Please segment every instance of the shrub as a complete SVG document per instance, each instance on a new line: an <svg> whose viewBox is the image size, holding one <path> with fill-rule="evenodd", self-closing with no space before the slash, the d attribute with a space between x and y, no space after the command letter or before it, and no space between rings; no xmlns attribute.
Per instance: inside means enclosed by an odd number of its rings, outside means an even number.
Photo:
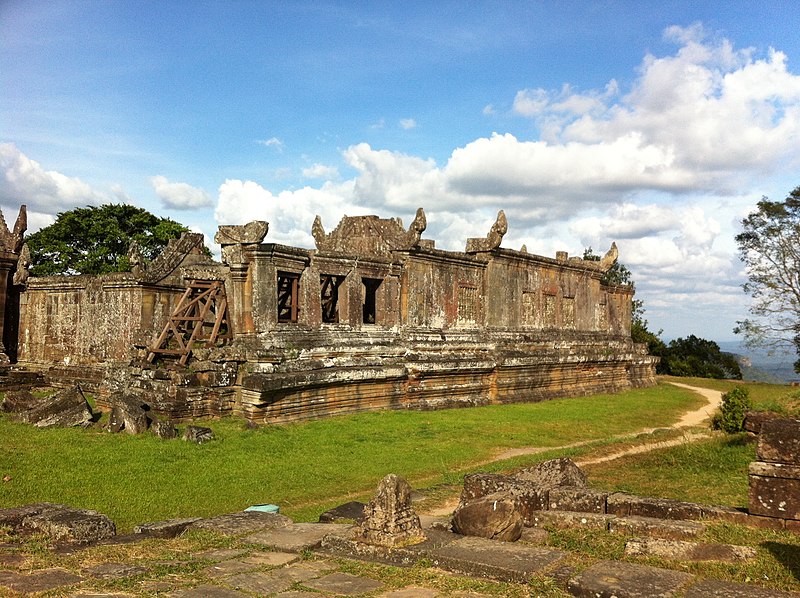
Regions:
<svg viewBox="0 0 800 598"><path fill-rule="evenodd" d="M712 420L712 428L719 429L731 434L743 431L744 417L747 410L752 408L752 403L750 398L748 389L743 387L736 387L722 395L722 404L720 410L714 416Z"/></svg>

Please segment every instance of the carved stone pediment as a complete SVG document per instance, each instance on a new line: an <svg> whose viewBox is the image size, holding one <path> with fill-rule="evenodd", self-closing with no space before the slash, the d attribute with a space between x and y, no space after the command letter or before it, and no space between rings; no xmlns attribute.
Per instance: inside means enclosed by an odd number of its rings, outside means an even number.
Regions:
<svg viewBox="0 0 800 598"><path fill-rule="evenodd" d="M422 246L421 235L427 224L423 208L418 208L415 218L408 230L404 229L399 219L384 219L374 215L351 217L345 216L331 233L326 233L319 216L315 218L312 231L318 250L325 253L337 253L362 256L385 257L398 250L409 250Z"/></svg>

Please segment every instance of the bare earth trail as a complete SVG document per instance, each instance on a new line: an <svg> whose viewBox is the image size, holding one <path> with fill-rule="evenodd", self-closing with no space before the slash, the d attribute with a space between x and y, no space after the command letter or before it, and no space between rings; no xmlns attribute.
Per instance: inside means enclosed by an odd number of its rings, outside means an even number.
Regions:
<svg viewBox="0 0 800 598"><path fill-rule="evenodd" d="M670 382L670 384L698 393L706 399L707 403L699 409L685 413L676 423L665 429L677 429L695 427L710 419L713 414L721 405L722 392L688 385L680 383ZM586 457L577 459L576 462L579 466L605 462L629 455L642 453L661 448L665 448L708 437L709 433L687 433L683 437L665 441L647 443L634 447L630 447L615 453L598 457ZM553 447L522 447L508 450L496 455L485 463L503 460L518 456L533 454L560 449L573 448L594 442L594 440ZM653 427L628 434L617 439L633 438L640 435L654 432Z"/></svg>
<svg viewBox="0 0 800 598"><path fill-rule="evenodd" d="M622 457L680 445L710 437L709 432L688 432L680 437L668 440L648 442L623 449L614 453L594 457L590 455L575 459L576 465L583 466L614 460ZM685 413L677 422L665 429L677 430L699 426L706 422L721 405L722 392L674 382L668 383L697 393L704 397L708 403L698 409ZM484 461L471 464L470 468L521 456L579 447L598 441L594 439L560 446L534 447L521 447L503 451ZM429 515L450 514L458 502L457 497L446 503L426 512ZM610 439L619 441L630 440L642 435L654 432L657 428L648 428ZM352 493L338 498L344 500L353 500L363 493ZM417 484L426 480L416 479ZM307 506L303 504L294 505L294 507Z"/></svg>
<svg viewBox="0 0 800 598"><path fill-rule="evenodd" d="M610 461L623 457L684 444L711 437L709 432L687 432L681 437L668 440L649 442L634 446L609 454L595 457L589 456L575 459L575 463L579 466L590 465ZM698 393L706 399L707 403L703 406L696 410L687 412L673 425L663 429L671 429L675 430L700 426L712 417L713 413L719 408L722 400L722 393L715 390L697 387L675 382L668 383ZM497 454L492 458L477 465L484 465L492 462L505 460L518 456L534 454L562 449L573 448L596 442L593 440L552 447L523 447L507 450ZM456 506L459 499L455 498L427 513L431 515L438 515L449 514ZM654 432L656 428L649 428L614 438L614 440L632 439L640 435Z"/></svg>

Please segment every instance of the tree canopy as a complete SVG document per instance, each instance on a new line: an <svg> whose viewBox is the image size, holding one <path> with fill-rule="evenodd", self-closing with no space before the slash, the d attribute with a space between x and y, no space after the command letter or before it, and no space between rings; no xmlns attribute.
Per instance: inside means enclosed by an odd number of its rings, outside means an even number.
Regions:
<svg viewBox="0 0 800 598"><path fill-rule="evenodd" d="M753 298L749 309L751 318L738 322L735 332L744 336L745 342L752 346L793 348L800 356L800 187L796 187L783 202L774 202L765 197L757 203L757 209L742 220L742 232L735 237L741 258L747 270L748 282L743 285L743 290ZM795 364L795 370L800 373L800 359Z"/></svg>
<svg viewBox="0 0 800 598"><path fill-rule="evenodd" d="M189 228L168 218L160 218L141 208L125 204L106 204L98 207L90 206L59 213L55 222L31 235L26 239L31 255L31 274L38 276L65 274L99 274L130 269L127 252L132 240L137 242L143 258L148 261L157 256L171 239L178 237Z"/></svg>

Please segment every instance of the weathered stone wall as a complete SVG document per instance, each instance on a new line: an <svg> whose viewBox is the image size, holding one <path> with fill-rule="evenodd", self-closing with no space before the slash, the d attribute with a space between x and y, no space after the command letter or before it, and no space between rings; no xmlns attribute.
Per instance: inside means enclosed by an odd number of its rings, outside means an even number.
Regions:
<svg viewBox="0 0 800 598"><path fill-rule="evenodd" d="M29 279L26 292L21 295L18 358L21 363L72 365L93 365L113 361L128 361L134 356L134 347L150 344L162 329L168 316L183 292L183 287L144 285L125 273L117 275L95 276L61 276Z"/></svg>

